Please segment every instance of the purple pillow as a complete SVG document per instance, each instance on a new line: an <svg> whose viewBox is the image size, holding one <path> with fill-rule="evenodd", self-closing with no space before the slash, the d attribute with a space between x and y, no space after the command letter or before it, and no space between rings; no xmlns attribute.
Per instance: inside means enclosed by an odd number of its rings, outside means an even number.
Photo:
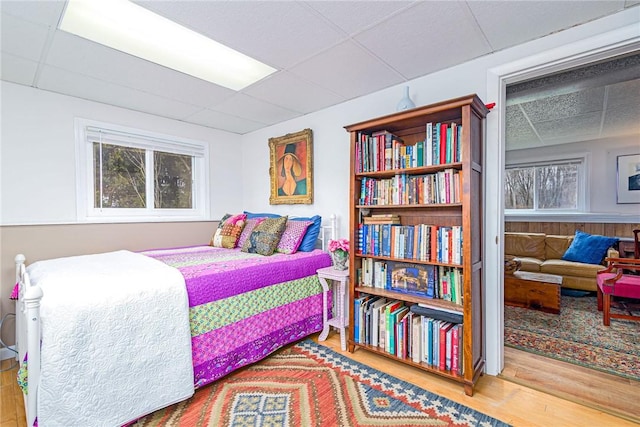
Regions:
<svg viewBox="0 0 640 427"><path fill-rule="evenodd" d="M266 219L265 217L257 218L253 218L247 219L244 227L236 244L236 247L242 248L245 242L249 237L256 226Z"/></svg>
<svg viewBox="0 0 640 427"><path fill-rule="evenodd" d="M308 228L314 221L309 221L289 220L278 244L276 251L280 253L289 254L295 253L298 249Z"/></svg>

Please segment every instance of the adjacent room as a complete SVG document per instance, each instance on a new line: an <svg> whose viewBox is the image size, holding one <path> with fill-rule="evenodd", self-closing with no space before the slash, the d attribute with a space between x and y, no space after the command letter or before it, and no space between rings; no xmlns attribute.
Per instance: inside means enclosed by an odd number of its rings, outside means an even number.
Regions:
<svg viewBox="0 0 640 427"><path fill-rule="evenodd" d="M390 425L511 426L637 425L640 421L637 391L640 387L640 155L640 1L256 1L0 0L1 57L0 94L0 426L343 426Z"/></svg>

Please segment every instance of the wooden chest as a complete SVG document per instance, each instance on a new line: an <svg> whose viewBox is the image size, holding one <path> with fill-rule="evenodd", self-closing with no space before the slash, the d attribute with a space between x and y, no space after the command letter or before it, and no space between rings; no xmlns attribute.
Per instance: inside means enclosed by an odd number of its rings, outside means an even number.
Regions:
<svg viewBox="0 0 640 427"><path fill-rule="evenodd" d="M545 279L544 275L537 275L536 280L525 279L517 276L518 272L516 275L505 275L504 285L505 305L528 308L556 314L560 314L560 295L561 283L552 283L558 280L540 281ZM550 276L549 279L554 279L559 276Z"/></svg>

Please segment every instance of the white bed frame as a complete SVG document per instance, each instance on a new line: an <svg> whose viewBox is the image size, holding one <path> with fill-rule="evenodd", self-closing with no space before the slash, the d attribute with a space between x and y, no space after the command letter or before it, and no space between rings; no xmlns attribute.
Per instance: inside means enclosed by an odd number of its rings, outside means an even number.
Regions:
<svg viewBox="0 0 640 427"><path fill-rule="evenodd" d="M16 281L19 285L19 295L16 307L16 358L21 366L27 353L28 355L28 394L23 395L28 427L32 427L37 417L37 403L38 389L41 373L41 356L40 352L41 330L40 308L43 291L37 284L31 284L29 276L26 272L25 264L26 258L23 254L19 254L15 257L16 273ZM336 216L332 214L330 218L330 224L321 226L319 237L322 250L326 251L329 239L336 239L338 233Z"/></svg>

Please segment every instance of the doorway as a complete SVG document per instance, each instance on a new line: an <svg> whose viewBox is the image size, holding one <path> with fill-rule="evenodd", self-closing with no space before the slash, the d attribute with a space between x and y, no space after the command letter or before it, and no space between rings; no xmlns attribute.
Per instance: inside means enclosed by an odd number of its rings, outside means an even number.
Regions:
<svg viewBox="0 0 640 427"><path fill-rule="evenodd" d="M637 51L639 44L637 32L630 36L629 27L607 33L607 37L597 37L560 48L548 53L544 56L528 58L488 71L488 93L490 98L499 100L497 110L488 118L487 141L497 141L497 151L486 157L487 161L487 188L502 188L505 177L505 165L507 164L508 110L507 88L512 85L516 85L550 76L573 69ZM487 264L486 283L499 283L495 290L487 286L487 304L495 304L495 310L487 310L487 370L490 374L492 370L515 375L513 366L505 367L503 286L503 258L504 248L503 237L505 229L505 196L498 191L493 194L486 194L487 207L485 216L487 220L485 230L487 236L496 236L495 243L486 238L487 248L485 257ZM528 374L533 376L544 377L539 373L548 372L549 366L541 366ZM583 201L588 212L590 199ZM541 388L548 389L550 383L542 384ZM532 364L533 360L528 360L525 364ZM494 360L492 352L497 356ZM602 409L608 406L603 404ZM559 370L565 368L555 367Z"/></svg>

